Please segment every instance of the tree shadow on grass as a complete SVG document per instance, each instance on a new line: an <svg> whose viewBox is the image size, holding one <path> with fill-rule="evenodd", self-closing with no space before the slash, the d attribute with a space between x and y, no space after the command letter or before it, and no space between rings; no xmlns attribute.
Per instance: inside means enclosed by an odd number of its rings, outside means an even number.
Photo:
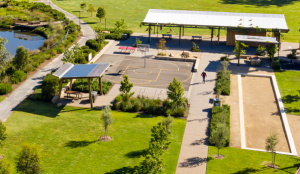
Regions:
<svg viewBox="0 0 300 174"><path fill-rule="evenodd" d="M298 102L296 101L300 100L300 96L298 95L285 95L287 96L283 96L282 99L283 103L285 104L289 104L294 102Z"/></svg>
<svg viewBox="0 0 300 174"><path fill-rule="evenodd" d="M156 115L152 115L148 114L150 115L144 114L139 114L134 117L136 118L150 118L159 117Z"/></svg>
<svg viewBox="0 0 300 174"><path fill-rule="evenodd" d="M65 144L65 147L73 148L84 147L88 146L93 143L97 142L96 140L92 141L82 140L84 141L70 141Z"/></svg>
<svg viewBox="0 0 300 174"><path fill-rule="evenodd" d="M295 113L300 112L300 109L298 108L290 107L286 107L288 108L285 108L286 113Z"/></svg>
<svg viewBox="0 0 300 174"><path fill-rule="evenodd" d="M260 170L252 168L251 168L246 167L248 168L245 168L240 171L233 173L236 174L243 174L256 173Z"/></svg>
<svg viewBox="0 0 300 174"><path fill-rule="evenodd" d="M104 173L106 174L133 174L134 172L134 168L129 166L127 167L123 167L119 169L114 170L109 172Z"/></svg>
<svg viewBox="0 0 300 174"><path fill-rule="evenodd" d="M211 158L206 158L195 157L191 158L185 159L185 162L180 163L179 166L179 167L190 168L196 167L203 164L203 163L207 163Z"/></svg>
<svg viewBox="0 0 300 174"><path fill-rule="evenodd" d="M143 149L141 150L133 151L126 154L125 156L131 158L139 158L145 155L146 155L147 151L147 149Z"/></svg>
<svg viewBox="0 0 300 174"><path fill-rule="evenodd" d="M246 5L263 6L267 6L276 5L277 7L281 7L287 5L294 4L294 2L299 2L299 0L222 0L221 2L224 4L233 4Z"/></svg>

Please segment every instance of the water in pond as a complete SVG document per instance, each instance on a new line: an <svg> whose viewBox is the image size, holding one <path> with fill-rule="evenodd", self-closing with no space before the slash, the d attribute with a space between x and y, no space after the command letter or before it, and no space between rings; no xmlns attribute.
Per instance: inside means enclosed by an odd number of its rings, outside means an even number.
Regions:
<svg viewBox="0 0 300 174"><path fill-rule="evenodd" d="M42 46L45 39L45 38L39 35L29 32L23 32L16 30L0 30L0 36L7 39L7 42L5 46L8 52L13 56L16 54L16 51L19 46L23 46L28 49L31 50L35 50Z"/></svg>

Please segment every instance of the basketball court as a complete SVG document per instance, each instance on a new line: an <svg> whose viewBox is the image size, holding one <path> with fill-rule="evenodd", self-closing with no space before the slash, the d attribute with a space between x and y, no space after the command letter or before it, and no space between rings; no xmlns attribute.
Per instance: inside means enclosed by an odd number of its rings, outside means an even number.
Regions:
<svg viewBox="0 0 300 174"><path fill-rule="evenodd" d="M190 85L192 74L193 62L184 62L172 61L158 60L151 58L146 58L130 56L122 55L112 55L104 54L94 63L99 63L110 62L112 65L105 74L103 78L105 80L110 81L113 83L120 83L120 82L126 74L129 76L131 82L136 86L150 87L161 88L167 88L170 82L175 78L179 81L181 81L185 90L187 91Z"/></svg>

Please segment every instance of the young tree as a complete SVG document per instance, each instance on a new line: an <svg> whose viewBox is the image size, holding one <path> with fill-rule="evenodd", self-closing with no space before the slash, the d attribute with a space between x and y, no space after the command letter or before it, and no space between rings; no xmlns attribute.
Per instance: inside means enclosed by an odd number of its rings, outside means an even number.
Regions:
<svg viewBox="0 0 300 174"><path fill-rule="evenodd" d="M276 145L277 145L279 141L277 135L277 134L272 133L271 135L266 138L265 150L268 151L270 151L272 154L272 163L274 169L275 166L275 158L276 152L275 148L276 150Z"/></svg>
<svg viewBox="0 0 300 174"><path fill-rule="evenodd" d="M95 12L94 6L91 4L89 4L88 9L87 11L91 13L91 17L92 17L92 13Z"/></svg>
<svg viewBox="0 0 300 174"><path fill-rule="evenodd" d="M6 59L8 59L10 55L6 49L5 44L7 43L7 39L2 39L4 38L0 37L0 77L5 74L6 65L7 65Z"/></svg>
<svg viewBox="0 0 300 174"><path fill-rule="evenodd" d="M36 147L33 146L29 144L23 144L22 147L22 149L20 153L16 163L17 171L24 174L38 174L42 173L40 157Z"/></svg>
<svg viewBox="0 0 300 174"><path fill-rule="evenodd" d="M174 77L173 82L170 82L167 93L168 97L172 102L174 107L182 106L186 106L186 98L184 96L184 88L182 87L182 83L175 78Z"/></svg>
<svg viewBox="0 0 300 174"><path fill-rule="evenodd" d="M121 85L119 89L120 93L121 91L123 96L123 101L128 101L133 94L134 96L134 92L130 92L133 86L133 83L130 83L129 78L126 74L124 77L124 79L125 80L121 81Z"/></svg>
<svg viewBox="0 0 300 174"><path fill-rule="evenodd" d="M13 60L13 64L14 64L17 70L23 70L23 69L27 64L29 60L29 54L27 49L26 49L22 46L21 46L17 48L16 53L16 54Z"/></svg>
<svg viewBox="0 0 300 174"><path fill-rule="evenodd" d="M42 82L42 92L41 96L42 95L44 99L51 100L53 96L55 96L57 93L59 89L58 88L59 83L59 79L51 74L49 74L51 73L47 74L44 78Z"/></svg>
<svg viewBox="0 0 300 174"><path fill-rule="evenodd" d="M235 44L235 47L233 52L234 52L236 57L240 57L241 55L246 54L246 49L244 49L248 47L249 46L243 43L240 43L240 52L238 52L238 43L236 40Z"/></svg>
<svg viewBox="0 0 300 174"><path fill-rule="evenodd" d="M80 3L80 7L84 12L84 10L86 7L86 3L82 3L81 5Z"/></svg>
<svg viewBox="0 0 300 174"><path fill-rule="evenodd" d="M109 130L108 131L108 126L112 124L113 122L113 120L111 110L109 106L107 104L102 112L102 117L101 117L103 121L103 125L105 129L105 137L107 137Z"/></svg>
<svg viewBox="0 0 300 174"><path fill-rule="evenodd" d="M66 49L65 49L62 60L64 63L64 64L68 62L73 63L74 63L75 59L74 55L72 50Z"/></svg>
<svg viewBox="0 0 300 174"><path fill-rule="evenodd" d="M101 23L101 19L105 17L106 13L105 9L103 7L99 7L97 10L96 18L97 16L100 20L100 24Z"/></svg>
<svg viewBox="0 0 300 174"><path fill-rule="evenodd" d="M218 125L217 123L217 128L212 132L210 138L210 142L215 145L218 149L218 158L219 156L219 150L226 146L229 134L229 130L228 129L224 123L219 123Z"/></svg>
<svg viewBox="0 0 300 174"><path fill-rule="evenodd" d="M273 63L274 59L274 55L275 55L278 49L277 44L271 44L272 45L268 45L266 48L267 53L269 57L270 58L272 63Z"/></svg>
<svg viewBox="0 0 300 174"><path fill-rule="evenodd" d="M158 54L163 53L164 49L165 51L165 55L166 53L167 48L166 45L166 40L163 38L158 41L160 42L156 44L158 49L158 50ZM162 52L159 51L160 49Z"/></svg>
<svg viewBox="0 0 300 174"><path fill-rule="evenodd" d="M3 141L7 138L6 129L5 125L3 124L1 120L0 121L0 146L3 146Z"/></svg>
<svg viewBox="0 0 300 174"><path fill-rule="evenodd" d="M127 28L127 24L126 26L125 21L124 19L119 20L121 21L116 21L115 26L116 26L115 29L117 34L121 33L121 32Z"/></svg>
<svg viewBox="0 0 300 174"><path fill-rule="evenodd" d="M11 172L11 166L5 158L1 160L0 161L0 174L10 174Z"/></svg>

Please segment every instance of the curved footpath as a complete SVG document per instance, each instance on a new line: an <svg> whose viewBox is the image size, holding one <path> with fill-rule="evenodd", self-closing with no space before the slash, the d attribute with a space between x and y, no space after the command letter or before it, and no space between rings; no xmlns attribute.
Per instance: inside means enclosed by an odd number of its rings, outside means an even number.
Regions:
<svg viewBox="0 0 300 174"><path fill-rule="evenodd" d="M41 69L30 78L25 81L25 82L12 92L9 96L5 98L5 100L0 103L0 118L4 123L7 119L22 101L35 90L35 88L41 84L43 78L50 72L54 69L55 69L63 65L63 63L61 60L63 57L63 53L51 61L50 63ZM81 30L83 34L81 38L77 43L81 46L83 46L87 40L95 38L95 33L93 29L86 23L84 21L80 20ZM68 19L72 20L77 24L79 24L79 19L75 16L63 10L54 4L50 2L52 8L64 13ZM50 1L46 0L42 0L38 1L44 3L48 5Z"/></svg>

